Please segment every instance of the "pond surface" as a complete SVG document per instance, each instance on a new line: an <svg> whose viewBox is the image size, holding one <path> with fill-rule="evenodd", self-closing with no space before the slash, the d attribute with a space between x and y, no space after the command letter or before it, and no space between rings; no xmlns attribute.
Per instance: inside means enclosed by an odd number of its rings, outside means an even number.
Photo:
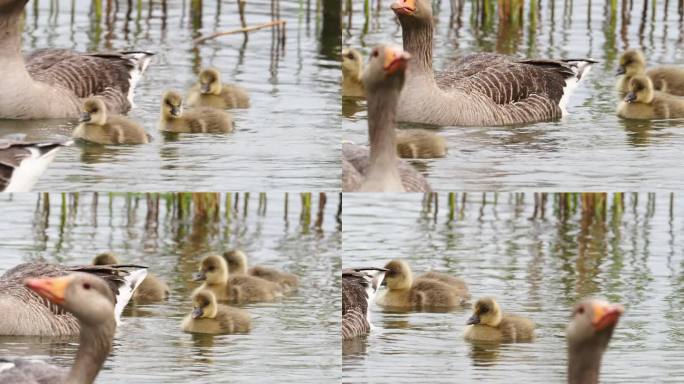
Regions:
<svg viewBox="0 0 684 384"><path fill-rule="evenodd" d="M177 201L163 195L159 204L158 219L149 219L146 196L100 195L96 205L92 194L80 194L75 204L73 195L67 195L64 205L60 194L49 196L49 213L44 208L44 198L39 202L35 193L0 197L0 207L6 215L0 226L0 274L19 263L42 258L50 262L69 264L89 263L94 254L108 250L116 252L124 262L150 266L150 272L166 280L172 290L169 301L161 304L129 306L124 312L123 325L117 330L113 350L98 378L98 383L176 383L243 382L340 382L339 300L340 236L336 219L337 195L329 194L320 230L311 227L317 217L314 207L310 222L300 221L299 194L290 194L287 222L284 218L283 194L267 194L266 213L261 215L256 194L252 194L245 214L244 195L240 195L238 211L226 217L222 197L220 214L216 220L190 215L179 218ZM220 252L233 246L245 249L253 264L269 265L295 273L300 279L300 287L297 292L273 303L245 305L252 316L252 330L249 334L212 336L191 335L181 332L180 323L191 307L188 294L198 285L190 279L202 256L210 252ZM0 337L0 357L19 356L44 360L63 366L71 366L79 339ZM318 203L314 196L313 207Z"/></svg>
<svg viewBox="0 0 684 384"><path fill-rule="evenodd" d="M676 2L633 2L631 21L623 23L620 6L613 15L607 7L612 2L578 0L574 1L537 1L536 24L530 21L530 2L525 2L523 27L520 31L497 30L496 8L492 23L479 28L474 25L473 9L475 2L465 1L462 16L450 26L450 1L434 2L436 25L434 52L434 66L438 71L460 55L483 51L498 51L524 57L570 58L587 57L600 61L570 99L568 107L569 116L561 121L513 127L432 127L448 140L449 153L445 158L413 162L437 190L461 190L480 191L536 189L564 191L571 190L604 190L607 185L614 190L634 190L647 185L650 190L682 189L684 182L680 170L684 133L682 120L642 122L620 120L615 113L618 102L614 87L618 55L627 47L644 48L650 65L684 63L684 28L677 12ZM369 17L365 18L362 4L355 2L352 15L344 14L343 46L360 47L365 56L377 43L390 42L401 45L401 29L390 7L392 1L377 1L371 3ZM367 143L367 123L365 103L344 101L343 139L362 144ZM644 17L642 7L644 3L650 4ZM412 128L412 124L402 124L400 128ZM664 12L664 4L669 4L668 14Z"/></svg>
<svg viewBox="0 0 684 384"><path fill-rule="evenodd" d="M531 318L537 325L535 343L490 345L465 342L463 332L470 310L458 310L448 313L390 313L373 304L371 316L375 329L358 343L343 343L343 382L376 382L565 383L566 361L565 330L573 303L581 297L594 296L622 303L626 309L603 359L601 378L603 383L680 383L684 374L684 303L682 290L684 279L684 199L680 196L639 194L624 196L624 209L613 209L614 196L609 196L605 220L582 214L579 208L562 219L557 216L553 195L549 196L543 220L538 212L535 220L533 195L493 194L467 194L465 205L457 194L454 218L450 222L446 194L439 195L439 213L425 212L419 195L370 196L359 194L344 194L343 267L364 266L382 266L392 258L406 259L415 273L434 269L464 277L474 298L489 295L496 296L503 310Z"/></svg>
<svg viewBox="0 0 684 384"><path fill-rule="evenodd" d="M103 2L102 21L90 14L92 1L58 2L31 0L26 7L26 22L23 44L25 52L39 48L70 48L82 51L107 50L146 50L157 53L134 94L137 107L129 113L130 117L142 123L153 139L152 144L141 146L117 146L79 145L63 150L35 187L39 191L72 191L93 190L122 191L291 190L295 191L340 189L340 103L339 88L340 68L338 60L339 32L324 26L321 8L312 4L308 7L297 1L279 1L279 17L286 21L284 37L270 28L250 33L247 42L238 34L221 37L194 48L192 42L194 38L241 27L237 2L203 1L164 1L165 11L160 2L144 2L139 12L135 4L130 13L126 2ZM219 67L226 83L238 83L250 91L252 108L244 110L232 110L237 132L223 135L182 135L177 138L164 137L157 129L161 97L165 89L186 90L195 83L200 67ZM77 123L63 120L43 121L0 121L0 136L17 133L26 134L28 140L69 136ZM271 0L247 1L245 8L245 20L248 26L271 22ZM191 12L191 4L203 4L200 12ZM112 9L108 18L106 4L111 4ZM281 37L285 39L284 45L277 44Z"/></svg>

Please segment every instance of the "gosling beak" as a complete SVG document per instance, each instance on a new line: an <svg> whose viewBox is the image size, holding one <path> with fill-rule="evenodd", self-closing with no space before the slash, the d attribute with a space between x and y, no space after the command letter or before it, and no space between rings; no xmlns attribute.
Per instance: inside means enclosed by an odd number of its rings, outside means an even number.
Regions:
<svg viewBox="0 0 684 384"><path fill-rule="evenodd" d="M181 108L179 107L172 107L170 112L173 117L179 117L181 114Z"/></svg>
<svg viewBox="0 0 684 384"><path fill-rule="evenodd" d="M41 296L56 304L63 304L65 300L65 291L72 279L69 275L65 276L53 278L31 278L25 280L25 285L32 290Z"/></svg>
<svg viewBox="0 0 684 384"><path fill-rule="evenodd" d="M206 279L206 274L203 272L198 272L193 274L193 281L205 281Z"/></svg>
<svg viewBox="0 0 684 384"><path fill-rule="evenodd" d="M406 52L399 48L387 47L385 51L385 57L384 68L387 76L393 75L395 73L399 71L405 71L407 63L411 56L408 52Z"/></svg>
<svg viewBox="0 0 684 384"><path fill-rule="evenodd" d="M630 92L625 96L624 101L628 103L632 103L632 102L636 101L637 97L635 93L634 92Z"/></svg>
<svg viewBox="0 0 684 384"><path fill-rule="evenodd" d="M596 331L600 331L610 326L614 326L618 321L620 317L624 312L624 307L619 304L612 304L602 301L598 301L593 304L593 313L592 324Z"/></svg>
<svg viewBox="0 0 684 384"><path fill-rule="evenodd" d="M91 116L88 112L84 112L80 115L79 122L84 123L82 122L87 122L91 121Z"/></svg>
<svg viewBox="0 0 684 384"><path fill-rule="evenodd" d="M411 16L415 13L416 7L415 0L398 0L391 5L391 9L398 15Z"/></svg>
<svg viewBox="0 0 684 384"><path fill-rule="evenodd" d="M480 324L480 320L479 315L475 314L474 314L467 320L466 325Z"/></svg>
<svg viewBox="0 0 684 384"><path fill-rule="evenodd" d="M625 67L623 66L619 66L616 72L616 76L624 75L626 72Z"/></svg>
<svg viewBox="0 0 684 384"><path fill-rule="evenodd" d="M203 316L203 312L202 308L198 307L194 307L191 315L194 320Z"/></svg>
<svg viewBox="0 0 684 384"><path fill-rule="evenodd" d="M209 93L210 87L208 83L201 83L200 86L200 90L202 94L206 94Z"/></svg>

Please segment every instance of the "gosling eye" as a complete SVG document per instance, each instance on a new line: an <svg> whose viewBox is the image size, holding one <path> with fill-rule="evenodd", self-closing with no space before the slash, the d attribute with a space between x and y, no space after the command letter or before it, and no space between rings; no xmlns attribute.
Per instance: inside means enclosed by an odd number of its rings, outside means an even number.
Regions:
<svg viewBox="0 0 684 384"><path fill-rule="evenodd" d="M351 60L354 60L354 54L350 52L350 53L347 54L347 58Z"/></svg>
<svg viewBox="0 0 684 384"><path fill-rule="evenodd" d="M211 266L208 268L208 272L209 270L210 272L215 270L215 267L213 266Z"/></svg>
<svg viewBox="0 0 684 384"><path fill-rule="evenodd" d="M487 313L489 310L490 309L486 306L482 306L480 309L480 313L483 314Z"/></svg>

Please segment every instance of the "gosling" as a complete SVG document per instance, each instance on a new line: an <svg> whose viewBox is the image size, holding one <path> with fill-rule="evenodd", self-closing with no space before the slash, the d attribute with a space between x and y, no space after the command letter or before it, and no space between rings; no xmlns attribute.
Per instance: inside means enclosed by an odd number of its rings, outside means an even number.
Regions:
<svg viewBox="0 0 684 384"><path fill-rule="evenodd" d="M630 80L629 91L622 102L618 105L617 115L622 118L646 120L657 119L680 118L684 117L684 98L654 90L652 82L650 78L644 75L637 75Z"/></svg>
<svg viewBox="0 0 684 384"><path fill-rule="evenodd" d="M530 342L534 340L534 330L535 326L534 322L526 318L506 313L502 313L500 306L494 298L490 297L478 299L472 316L468 319L466 328L464 334L465 339L472 341L505 343L518 342Z"/></svg>
<svg viewBox="0 0 684 384"><path fill-rule="evenodd" d="M398 130L396 136L396 146L399 157L404 158L422 159L439 158L446 156L447 151L446 140L442 137L430 131L422 129L412 129L408 130Z"/></svg>
<svg viewBox="0 0 684 384"><path fill-rule="evenodd" d="M175 91L167 91L163 96L161 107L161 114L159 124L159 130L168 132L179 133L228 133L234 130L233 123L231 115L226 112L219 109L208 107L199 107L183 112L181 95Z"/></svg>
<svg viewBox="0 0 684 384"><path fill-rule="evenodd" d="M650 78L654 85L654 89L663 92L679 96L684 96L684 68L668 65L657 66L647 70L645 57L642 51L635 49L629 49L622 54L619 60L619 66L616 74L620 77L617 82L617 89L620 97L624 97L629 91L629 84L631 79L635 76L644 74Z"/></svg>
<svg viewBox="0 0 684 384"><path fill-rule="evenodd" d="M222 304L218 304L215 295L210 291L205 290L194 293L192 298L193 304L193 311L185 317L182 322L182 328L184 332L192 333L215 334L244 333L249 332L251 325L251 319L250 315L247 311Z"/></svg>
<svg viewBox="0 0 684 384"><path fill-rule="evenodd" d="M152 303L165 301L169 296L170 290L167 284L162 280L150 273L148 273L143 281L138 287L133 294L133 301L136 303ZM95 265L115 265L120 264L120 261L116 255L111 252L106 252L98 255L94 258L92 264Z"/></svg>
<svg viewBox="0 0 684 384"><path fill-rule="evenodd" d="M128 118L120 115L112 115L108 114L106 105L102 99L97 97L92 97L85 100L79 121L80 123L72 134L72 137L99 144L106 145L131 144L145 144L150 142L150 137L142 126Z"/></svg>
<svg viewBox="0 0 684 384"><path fill-rule="evenodd" d="M221 74L217 69L212 68L201 70L199 77L199 82L189 90L187 106L196 107L202 106L222 109L231 108L250 108L250 99L248 93L244 88L234 85L223 84L221 80Z"/></svg>
<svg viewBox="0 0 684 384"><path fill-rule="evenodd" d="M352 48L345 48L342 52L342 97L350 97L365 98L366 95L362 80L363 68L363 64L361 54L356 50Z"/></svg>
<svg viewBox="0 0 684 384"><path fill-rule="evenodd" d="M297 288L298 284L298 277L293 274L275 269L275 268L264 266L255 266L248 269L247 264L247 259L246 255L243 251L236 249L224 252L223 256L227 263L229 271L229 275L248 275L258 277L275 283L281 286L284 292L289 292Z"/></svg>

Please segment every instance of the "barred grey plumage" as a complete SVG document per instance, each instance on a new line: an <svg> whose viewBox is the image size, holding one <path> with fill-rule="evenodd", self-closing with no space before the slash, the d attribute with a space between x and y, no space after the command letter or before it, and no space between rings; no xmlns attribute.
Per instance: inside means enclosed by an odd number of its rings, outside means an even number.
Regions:
<svg viewBox="0 0 684 384"><path fill-rule="evenodd" d="M383 280L386 269L369 267L371 268L356 268L344 269L342 273L342 325L341 330L343 339L349 339L366 334L370 331L371 327L369 319L369 305Z"/></svg>

